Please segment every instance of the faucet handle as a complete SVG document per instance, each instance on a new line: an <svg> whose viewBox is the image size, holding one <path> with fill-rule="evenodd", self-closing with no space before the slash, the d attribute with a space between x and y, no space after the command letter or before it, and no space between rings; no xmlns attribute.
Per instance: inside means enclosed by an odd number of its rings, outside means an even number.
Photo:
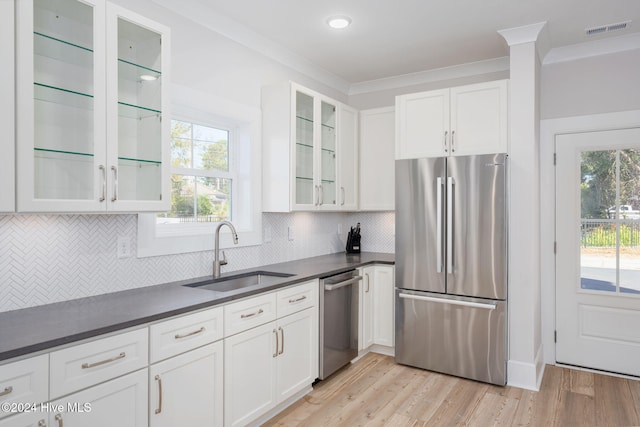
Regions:
<svg viewBox="0 0 640 427"><path fill-rule="evenodd" d="M220 265L227 265L228 262L227 261L226 256L224 251L220 251L222 252L222 258L219 262Z"/></svg>

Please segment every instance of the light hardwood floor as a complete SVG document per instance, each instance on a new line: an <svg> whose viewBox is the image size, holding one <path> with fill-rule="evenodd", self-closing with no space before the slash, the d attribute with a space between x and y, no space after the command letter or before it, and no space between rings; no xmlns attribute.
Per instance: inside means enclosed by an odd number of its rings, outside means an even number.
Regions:
<svg viewBox="0 0 640 427"><path fill-rule="evenodd" d="M341 370L328 379L315 385L313 391L264 425L269 426L450 426L458 425L478 426L640 426L640 382L547 365L540 392L534 392L511 387L499 387L395 364L392 357L369 353L359 361Z"/></svg>

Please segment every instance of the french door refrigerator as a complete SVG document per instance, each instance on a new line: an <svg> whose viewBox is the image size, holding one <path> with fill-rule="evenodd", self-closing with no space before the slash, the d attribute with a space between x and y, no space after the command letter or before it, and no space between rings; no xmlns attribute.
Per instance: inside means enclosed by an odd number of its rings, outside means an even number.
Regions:
<svg viewBox="0 0 640 427"><path fill-rule="evenodd" d="M507 156L503 154L396 160L396 347L395 360L399 363L499 385L506 384L507 340Z"/></svg>

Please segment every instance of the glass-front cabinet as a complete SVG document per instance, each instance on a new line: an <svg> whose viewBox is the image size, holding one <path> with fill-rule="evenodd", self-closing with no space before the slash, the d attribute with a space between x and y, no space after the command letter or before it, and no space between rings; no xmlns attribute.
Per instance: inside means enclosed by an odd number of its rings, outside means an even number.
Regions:
<svg viewBox="0 0 640 427"><path fill-rule="evenodd" d="M18 211L75 212L128 211L157 211L169 209L168 167L168 143L167 96L162 95L168 80L168 29L103 0L22 0L17 2L17 86L18 92L17 149Z"/></svg>
<svg viewBox="0 0 640 427"><path fill-rule="evenodd" d="M294 132L295 148L292 158L295 171L295 178L292 184L294 188L293 192L295 196L293 203L293 210L336 209L337 170L336 149L337 145L336 132L336 105L318 95L299 87L292 85L293 104L295 113L295 128Z"/></svg>

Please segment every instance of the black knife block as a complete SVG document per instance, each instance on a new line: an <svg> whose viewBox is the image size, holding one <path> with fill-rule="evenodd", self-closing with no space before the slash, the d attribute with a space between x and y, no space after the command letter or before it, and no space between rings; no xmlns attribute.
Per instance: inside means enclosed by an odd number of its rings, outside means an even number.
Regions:
<svg viewBox="0 0 640 427"><path fill-rule="evenodd" d="M349 231L347 238L346 251L348 253L359 253L361 252L360 247L360 238L361 238L360 234L353 231Z"/></svg>

